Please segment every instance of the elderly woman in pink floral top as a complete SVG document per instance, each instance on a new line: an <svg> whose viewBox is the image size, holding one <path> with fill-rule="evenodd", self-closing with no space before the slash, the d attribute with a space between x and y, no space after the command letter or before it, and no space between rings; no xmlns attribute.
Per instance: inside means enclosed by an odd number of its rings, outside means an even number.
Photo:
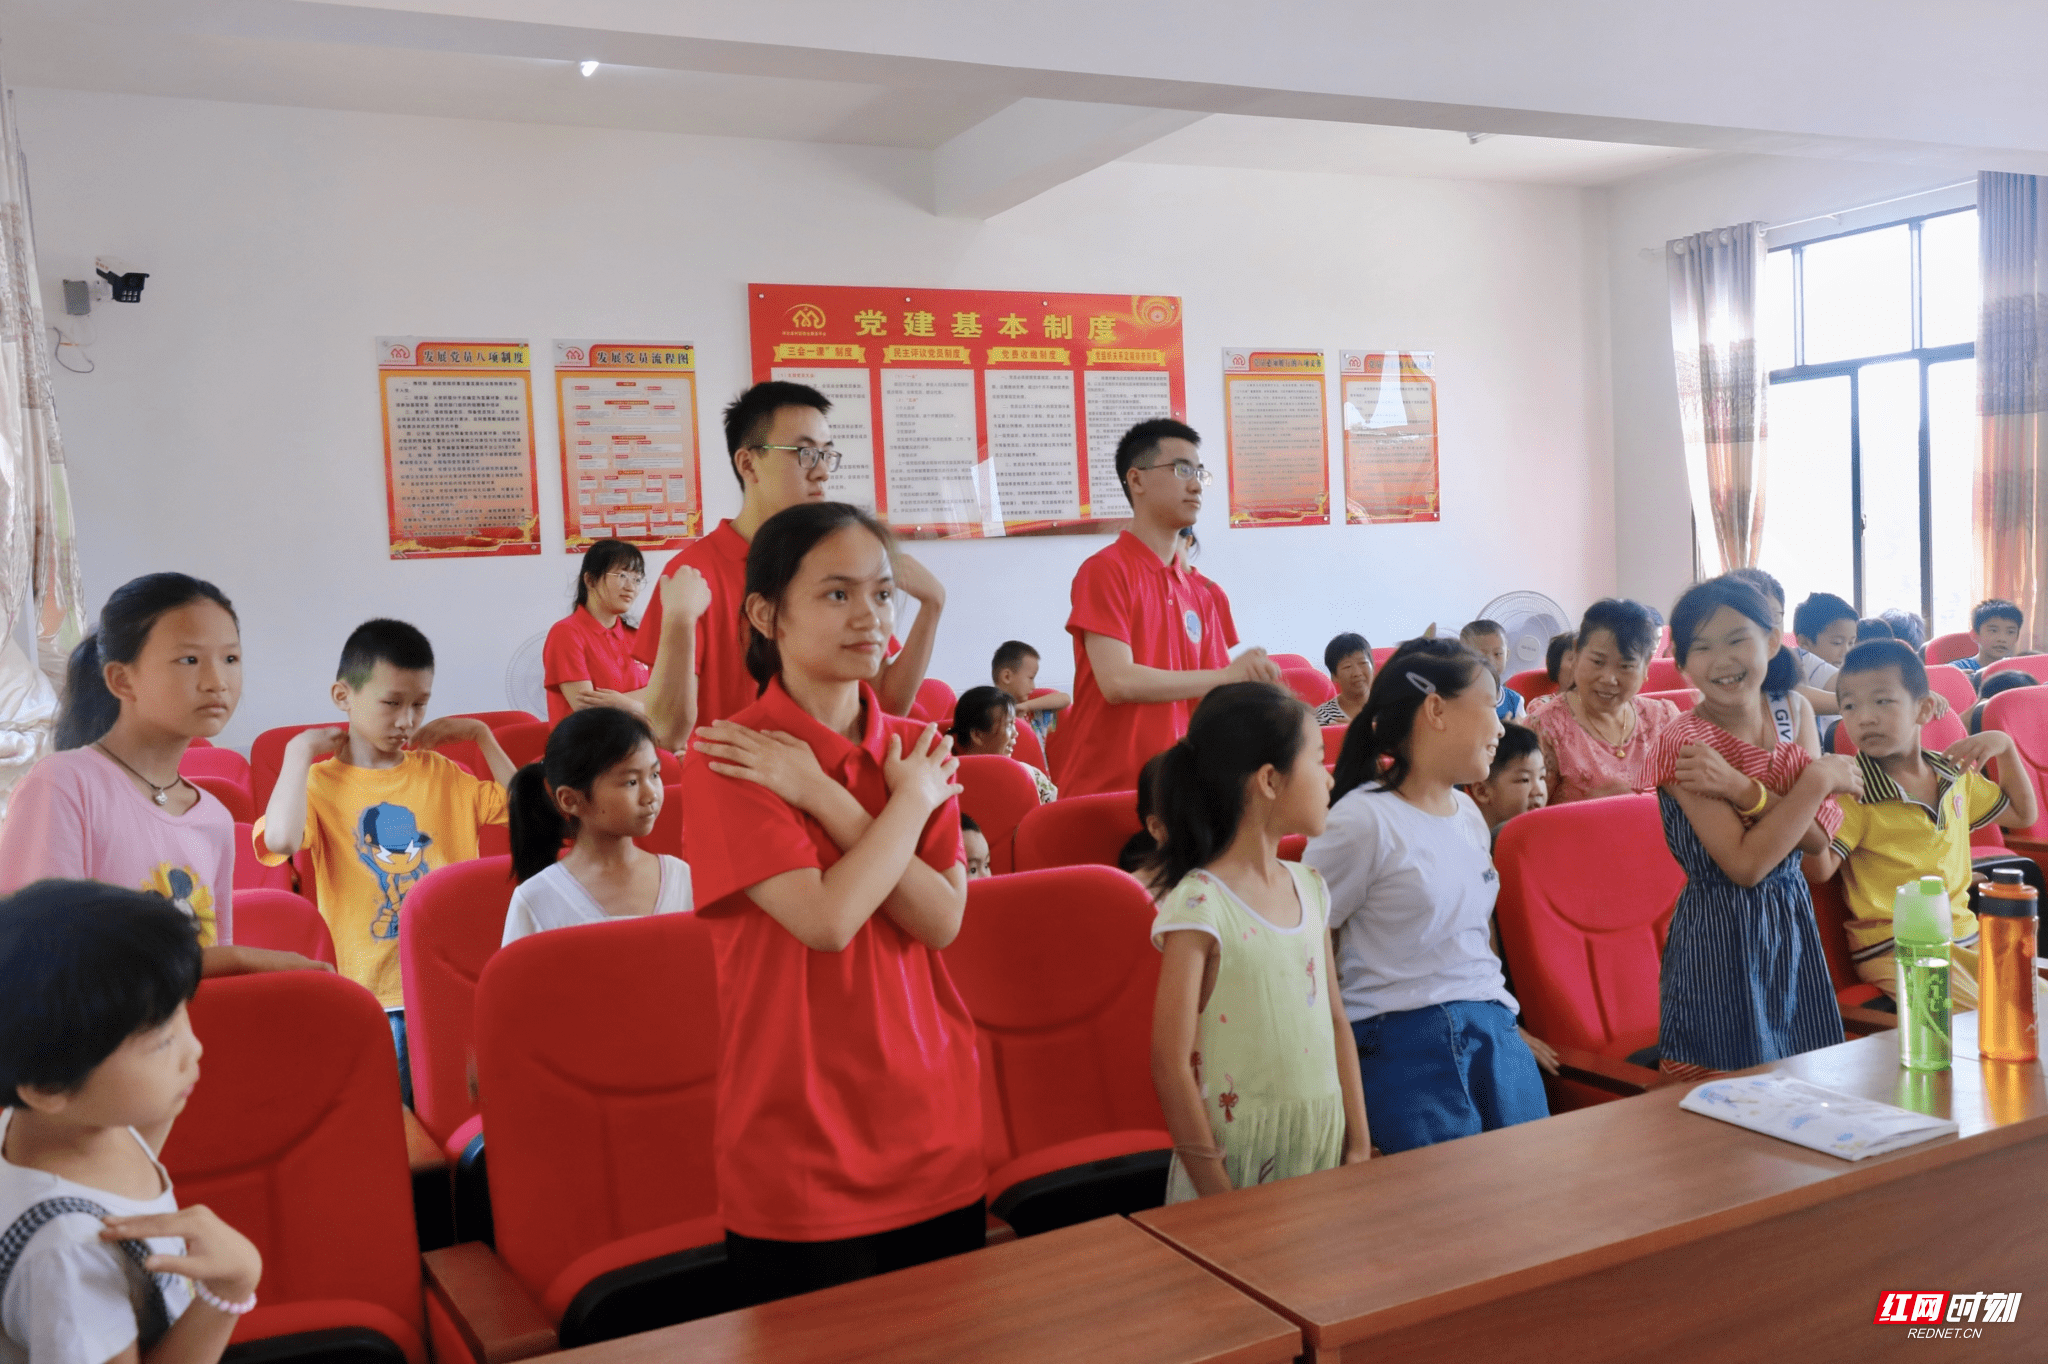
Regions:
<svg viewBox="0 0 2048 1364"><path fill-rule="evenodd" d="M1544 759L1551 805L1628 793L1637 787L1642 760L1661 731L1680 716L1671 702L1639 695L1660 630L1646 607L1627 599L1602 599L1587 609L1578 632L1570 687L1551 704L1532 714L1528 722L1537 732Z"/></svg>

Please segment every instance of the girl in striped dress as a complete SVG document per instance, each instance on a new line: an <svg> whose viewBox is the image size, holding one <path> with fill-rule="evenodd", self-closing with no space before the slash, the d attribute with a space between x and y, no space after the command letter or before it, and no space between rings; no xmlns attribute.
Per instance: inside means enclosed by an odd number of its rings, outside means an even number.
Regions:
<svg viewBox="0 0 2048 1364"><path fill-rule="evenodd" d="M1726 576L1694 586L1672 610L1673 651L1701 699L1692 712L1666 728L1645 755L1644 788L1657 788L1667 843L1688 877L1670 923L1660 978L1660 1065L1664 1071L1687 1079L1745 1068L1845 1040L1806 882L1799 871L1802 853L1825 849L1842 817L1833 796L1862 793L1855 761L1839 756L1812 757L1796 743L1782 739L1764 697L1773 616L1759 592L1744 582Z"/></svg>

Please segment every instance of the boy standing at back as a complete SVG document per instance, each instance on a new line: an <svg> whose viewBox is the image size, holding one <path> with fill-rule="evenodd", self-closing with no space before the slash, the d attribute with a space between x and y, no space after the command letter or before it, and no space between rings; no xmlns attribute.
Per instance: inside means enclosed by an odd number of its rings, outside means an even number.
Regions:
<svg viewBox="0 0 2048 1364"><path fill-rule="evenodd" d="M2010 736L1994 730L1960 740L1942 754L1922 751L1921 728L1936 715L1924 665L1913 649L1898 640L1874 640L1850 651L1836 680L1842 723L1857 745L1864 799L1840 798L1844 821L1830 847L1804 864L1810 881L1823 882L1839 870L1852 919L1847 928L1858 977L1897 998L1892 918L1896 888L1928 874L1942 877L1952 898L1955 951L1950 977L1955 1007L1975 1008L1978 928L1967 901L1972 878L1970 832L1988 824L2024 829L2036 819L2036 795ZM1995 784L1981 773L1991 759L1999 759L2000 781Z"/></svg>
<svg viewBox="0 0 2048 1364"><path fill-rule="evenodd" d="M1832 687L1836 674L1847 654L1857 643L1858 616L1854 608L1844 599L1831 593L1814 592L1793 611L1793 625L1797 647L1795 654L1805 685L1825 689Z"/></svg>
<svg viewBox="0 0 2048 1364"><path fill-rule="evenodd" d="M1041 658L1032 645L1011 639L999 646L992 660L992 680L994 685L1014 699L1019 717L1027 720L1042 742L1049 735L1058 713L1072 703L1068 693L1050 689L1037 689L1035 685Z"/></svg>
<svg viewBox="0 0 2048 1364"><path fill-rule="evenodd" d="M1505 685L1505 669L1507 662L1507 646L1504 628L1490 619L1479 619L1466 624L1460 631L1460 641L1484 660L1492 671L1500 690L1500 698L1496 707L1496 715L1503 723L1520 722L1527 716L1524 699L1517 691Z"/></svg>
<svg viewBox="0 0 2048 1364"><path fill-rule="evenodd" d="M1973 608L1971 633L1978 646L1978 652L1973 656L1954 661L1954 666L1971 675L1974 684L1981 684L1982 669L2016 654L2024 624L2024 614L2013 602L1991 598Z"/></svg>
<svg viewBox="0 0 2048 1364"><path fill-rule="evenodd" d="M310 852L320 911L332 934L340 972L375 993L391 1021L409 1107L410 1094L398 949L400 913L407 894L431 869L479 857L478 828L507 821L506 785L515 769L487 726L471 717L426 718L436 667L431 646L420 630L402 621L377 618L356 628L344 645L330 698L348 723L304 731L290 741L266 812L253 828L254 848L264 865L279 865L303 847ZM431 748L460 739L478 744L494 778L482 781Z"/></svg>

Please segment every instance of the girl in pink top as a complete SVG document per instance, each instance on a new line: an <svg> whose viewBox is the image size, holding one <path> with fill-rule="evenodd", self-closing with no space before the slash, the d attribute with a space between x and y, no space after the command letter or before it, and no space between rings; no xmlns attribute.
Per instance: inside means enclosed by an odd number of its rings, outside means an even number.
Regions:
<svg viewBox="0 0 2048 1364"><path fill-rule="evenodd" d="M1529 714L1527 723L1536 730L1543 753L1550 805L1632 792L1642 758L1661 731L1679 717L1671 702L1639 696L1660 631L1646 608L1632 601L1605 598L1587 609L1572 649L1568 685L1555 701Z"/></svg>
<svg viewBox="0 0 2048 1364"><path fill-rule="evenodd" d="M0 827L0 894L44 878L88 879L162 894L199 922L206 975L276 969L333 969L293 953L232 945L233 819L223 804L179 775L179 762L192 739L218 734L234 712L242 688L238 618L218 587L180 573L158 573L133 580L115 591L102 610L98 630L79 645L70 660L55 753L39 762L15 788Z"/></svg>

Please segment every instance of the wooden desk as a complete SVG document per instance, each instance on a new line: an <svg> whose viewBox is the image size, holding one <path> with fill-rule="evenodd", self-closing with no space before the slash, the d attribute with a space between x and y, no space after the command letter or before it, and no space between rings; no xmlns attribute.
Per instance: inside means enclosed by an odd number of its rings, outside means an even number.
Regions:
<svg viewBox="0 0 2048 1364"><path fill-rule="evenodd" d="M1311 1360L1647 1360L1876 1360L1950 1347L1989 1360L2048 1359L2048 1103L2042 1068L1976 1061L1974 1013L1956 1017L1958 1059L1952 1071L1921 1079L1898 1068L1895 1032L1877 1034L1770 1066L1832 1088L1954 1118L1960 1135L1852 1164L1678 1109L1685 1085L1355 1166L1136 1215L1139 1223L1303 1326ZM2026 1293L2016 1323L1987 1325L1978 1340L1909 1340L1906 1326L1873 1324L1882 1293L1900 1289Z"/></svg>
<svg viewBox="0 0 2048 1364"><path fill-rule="evenodd" d="M654 1361L774 1361L779 1364L866 1360L928 1361L964 1364L1010 1361L1114 1360L1126 1364L1285 1364L1303 1349L1300 1330L1121 1218L1105 1219L803 1296L582 1348L553 1357L567 1364L650 1364Z"/></svg>

